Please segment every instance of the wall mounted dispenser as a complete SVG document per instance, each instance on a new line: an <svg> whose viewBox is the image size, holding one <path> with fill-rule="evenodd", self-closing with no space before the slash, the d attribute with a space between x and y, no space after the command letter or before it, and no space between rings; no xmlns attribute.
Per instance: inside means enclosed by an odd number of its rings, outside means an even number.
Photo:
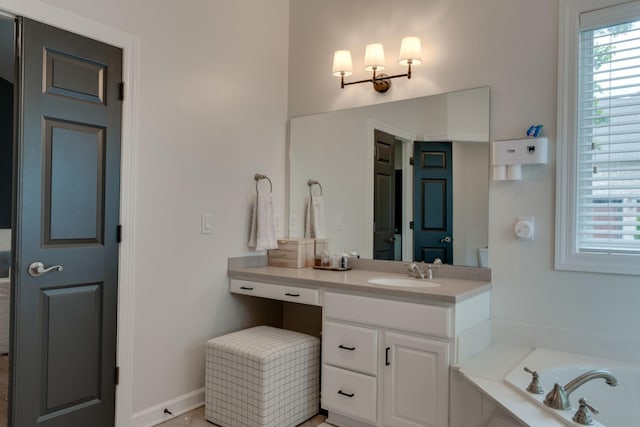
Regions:
<svg viewBox="0 0 640 427"><path fill-rule="evenodd" d="M533 217L518 217L516 222L514 226L514 232L519 240L534 240L534 234L535 230Z"/></svg>
<svg viewBox="0 0 640 427"><path fill-rule="evenodd" d="M548 160L548 137L542 137L538 138L529 138L492 141L492 153L493 179L497 181L510 180L520 180L522 176L521 166L531 164L546 164Z"/></svg>

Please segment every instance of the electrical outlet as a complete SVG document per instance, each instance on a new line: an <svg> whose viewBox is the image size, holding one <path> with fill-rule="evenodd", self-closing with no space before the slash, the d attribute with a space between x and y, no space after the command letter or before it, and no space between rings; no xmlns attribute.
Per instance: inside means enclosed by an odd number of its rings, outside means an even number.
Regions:
<svg viewBox="0 0 640 427"><path fill-rule="evenodd" d="M344 226L343 220L343 216L341 215L337 215L336 218L336 229L338 230L342 230Z"/></svg>
<svg viewBox="0 0 640 427"><path fill-rule="evenodd" d="M295 230L296 222L296 218L294 214L290 214L289 217L289 229L290 231Z"/></svg>

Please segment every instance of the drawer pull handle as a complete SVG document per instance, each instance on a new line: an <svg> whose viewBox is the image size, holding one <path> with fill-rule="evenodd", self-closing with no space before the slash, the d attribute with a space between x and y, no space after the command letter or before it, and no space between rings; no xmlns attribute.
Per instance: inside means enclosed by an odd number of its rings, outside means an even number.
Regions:
<svg viewBox="0 0 640 427"><path fill-rule="evenodd" d="M353 393L346 393L341 390L339 390L338 393L339 394L350 398L354 397L355 394Z"/></svg>
<svg viewBox="0 0 640 427"><path fill-rule="evenodd" d="M241 286L240 289L245 290L251 290L255 289L253 287L249 287Z"/></svg>
<svg viewBox="0 0 640 427"><path fill-rule="evenodd" d="M300 295L301 294L297 294L289 293L288 292L284 294L287 296L294 297L299 297Z"/></svg>
<svg viewBox="0 0 640 427"><path fill-rule="evenodd" d="M385 365L388 366L391 364L389 360L389 355L390 347L386 347L385 350Z"/></svg>
<svg viewBox="0 0 640 427"><path fill-rule="evenodd" d="M357 348L355 347L347 347L343 345L339 345L339 347L338 348L350 351L353 351Z"/></svg>

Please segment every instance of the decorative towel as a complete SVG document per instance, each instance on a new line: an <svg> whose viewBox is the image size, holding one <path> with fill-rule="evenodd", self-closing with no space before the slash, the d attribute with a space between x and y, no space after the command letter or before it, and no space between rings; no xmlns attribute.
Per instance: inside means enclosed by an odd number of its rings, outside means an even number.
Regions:
<svg viewBox="0 0 640 427"><path fill-rule="evenodd" d="M307 205L305 220L305 238L326 238L325 222L324 207L322 195L311 195Z"/></svg>
<svg viewBox="0 0 640 427"><path fill-rule="evenodd" d="M253 209L250 231L250 235L248 245L256 250L270 249L274 249L278 247L275 235L275 225L273 209L272 194L267 192L257 194Z"/></svg>

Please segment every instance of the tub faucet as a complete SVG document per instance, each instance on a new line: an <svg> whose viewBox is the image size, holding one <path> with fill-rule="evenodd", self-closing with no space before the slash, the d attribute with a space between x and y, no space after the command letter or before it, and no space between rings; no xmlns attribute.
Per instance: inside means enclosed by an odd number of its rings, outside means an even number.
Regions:
<svg viewBox="0 0 640 427"><path fill-rule="evenodd" d="M425 278L425 274L423 268L420 264L413 262L409 264L409 274L413 277L423 279Z"/></svg>
<svg viewBox="0 0 640 427"><path fill-rule="evenodd" d="M602 369L595 369L580 375L572 380L563 387L556 383L552 391L547 394L543 404L554 409L566 410L571 409L569 398L570 394L585 383L594 379L603 378L608 385L615 386L619 383L610 371Z"/></svg>

